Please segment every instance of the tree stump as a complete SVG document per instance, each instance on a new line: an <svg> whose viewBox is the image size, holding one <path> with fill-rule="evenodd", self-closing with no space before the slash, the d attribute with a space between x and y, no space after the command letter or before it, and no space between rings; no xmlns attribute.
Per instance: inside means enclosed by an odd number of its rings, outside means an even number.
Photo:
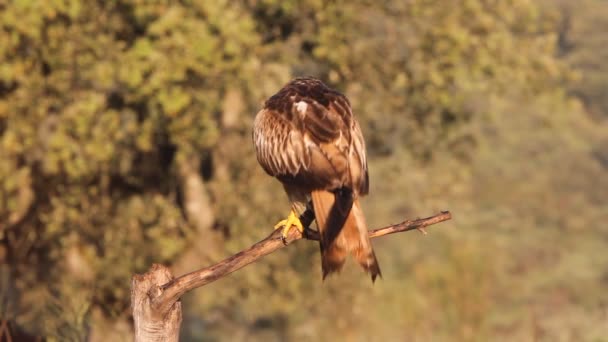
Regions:
<svg viewBox="0 0 608 342"><path fill-rule="evenodd" d="M154 264L148 272L140 275L134 275L132 279L131 294L131 304L134 322L135 338L136 342L158 341L177 342L179 339L179 334L182 318L182 312L181 303L178 299L169 305L160 305L154 300L162 294L161 286L173 280L173 276L168 268L162 265Z"/></svg>

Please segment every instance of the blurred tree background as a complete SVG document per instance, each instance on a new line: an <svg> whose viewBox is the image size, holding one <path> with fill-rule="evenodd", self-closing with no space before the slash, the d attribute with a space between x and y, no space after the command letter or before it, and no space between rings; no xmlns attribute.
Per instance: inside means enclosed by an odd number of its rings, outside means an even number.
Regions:
<svg viewBox="0 0 608 342"><path fill-rule="evenodd" d="M608 307L608 135L608 2L600 0L474 0L342 1L216 0L150 1L17 0L0 3L0 317L10 322L12 330L53 340L131 341L129 290L131 275L145 271L153 262L169 264L178 275L215 262L265 237L290 206L278 182L265 175L255 159L250 134L253 118L265 99L294 76L315 75L348 95L363 126L370 158L371 190L363 205L371 228L448 209L455 215L452 221L430 229L431 235L403 234L374 241L385 278L373 285L350 263L341 274L322 283L317 245L302 242L185 297L183 341L248 340L579 341L606 340Z"/></svg>

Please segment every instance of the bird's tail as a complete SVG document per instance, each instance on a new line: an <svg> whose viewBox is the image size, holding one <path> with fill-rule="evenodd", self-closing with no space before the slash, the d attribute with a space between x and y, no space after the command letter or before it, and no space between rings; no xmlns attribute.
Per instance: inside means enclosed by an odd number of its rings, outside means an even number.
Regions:
<svg viewBox="0 0 608 342"><path fill-rule="evenodd" d="M353 199L352 192L343 190L332 192L321 190L314 190L312 194L312 201L320 236L323 279L330 273L340 271L349 252L353 255L356 261L370 274L373 282L381 274L379 266L368 235L367 225L358 199Z"/></svg>

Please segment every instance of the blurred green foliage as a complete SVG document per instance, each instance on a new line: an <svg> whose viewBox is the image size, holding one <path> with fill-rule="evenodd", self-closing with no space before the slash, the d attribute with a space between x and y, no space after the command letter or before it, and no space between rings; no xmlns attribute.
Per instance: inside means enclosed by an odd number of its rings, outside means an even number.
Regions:
<svg viewBox="0 0 608 342"><path fill-rule="evenodd" d="M606 248L608 209L608 137L606 96L606 43L600 27L608 26L608 7L603 1L587 0L575 6L566 1L501 0L321 1L244 0L240 1L17 1L0 4L0 257L0 315L29 333L53 340L129 340L129 277L156 262L171 264L177 275L210 264L263 238L289 207L279 183L267 177L256 163L250 139L251 121L263 102L293 76L314 74L349 95L368 142L372 189L364 204L371 228L449 208L455 217L423 239L411 233L374 242L385 278L372 287L354 266L322 284L317 245L302 242L185 297L183 340L566 340L600 340L608 335L605 324Z"/></svg>

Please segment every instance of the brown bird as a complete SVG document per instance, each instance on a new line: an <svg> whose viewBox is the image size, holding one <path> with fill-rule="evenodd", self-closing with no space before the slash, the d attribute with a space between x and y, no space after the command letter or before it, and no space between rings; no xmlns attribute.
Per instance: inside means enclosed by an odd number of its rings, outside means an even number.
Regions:
<svg viewBox="0 0 608 342"><path fill-rule="evenodd" d="M319 80L312 78L296 78L267 100L263 109L257 113L254 123L253 138L258 161L268 174L275 177L282 183L292 205L292 209L287 219L280 221L274 228L283 228L283 238L287 235L292 226L304 231L298 216L311 202L320 235L321 256L323 277L342 268L348 253L352 253L357 262L370 274L373 282L381 272L369 238L366 222L358 197L368 194L369 182L364 138L359 125L353 115L349 101L343 94L328 87Z"/></svg>

